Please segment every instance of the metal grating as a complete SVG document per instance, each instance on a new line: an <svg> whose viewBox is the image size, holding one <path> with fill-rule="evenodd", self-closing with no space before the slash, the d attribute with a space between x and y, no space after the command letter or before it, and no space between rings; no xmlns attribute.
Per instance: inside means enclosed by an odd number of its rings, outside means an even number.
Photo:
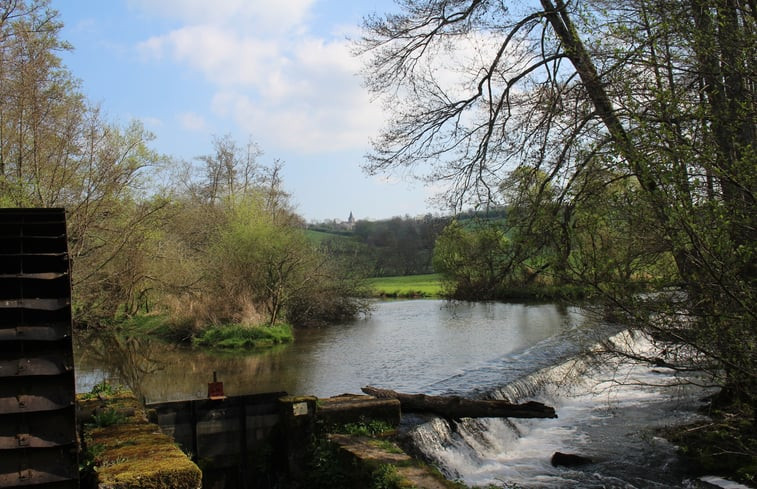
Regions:
<svg viewBox="0 0 757 489"><path fill-rule="evenodd" d="M75 419L75 384L71 332L71 290L67 247L65 213L63 209L0 209L0 487L79 488Z"/></svg>

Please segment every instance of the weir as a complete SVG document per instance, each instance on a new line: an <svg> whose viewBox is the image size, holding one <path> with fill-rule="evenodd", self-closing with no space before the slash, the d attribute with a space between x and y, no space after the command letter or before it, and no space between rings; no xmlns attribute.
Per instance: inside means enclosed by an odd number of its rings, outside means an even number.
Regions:
<svg viewBox="0 0 757 489"><path fill-rule="evenodd" d="M659 430L698 418L697 410L708 391L676 373L641 362L633 362L613 356L597 356L580 354L548 367L543 368L488 392L488 396L497 399L537 399L555 406L560 414L560 418L538 421L515 419L465 419L453 426L441 419L434 419L413 427L410 433L414 445L450 478L459 479L467 484L484 486L504 480L515 486L552 488L573 487L597 488L610 487L656 487L683 488L700 487L690 481L689 466L679 457L675 447L661 436ZM623 331L606 339L617 351L626 348L651 354L656 351L652 341L640 334ZM551 462L555 452L575 454L587 462L580 467L565 467ZM594 353L600 354L600 345L596 345Z"/></svg>

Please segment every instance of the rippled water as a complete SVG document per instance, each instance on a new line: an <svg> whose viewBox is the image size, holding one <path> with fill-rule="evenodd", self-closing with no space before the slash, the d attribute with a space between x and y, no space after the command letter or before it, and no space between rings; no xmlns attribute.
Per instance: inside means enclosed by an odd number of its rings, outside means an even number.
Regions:
<svg viewBox="0 0 757 489"><path fill-rule="evenodd" d="M449 475L471 484L494 484L506 487L547 487L630 488L695 487L673 446L658 436L655 429L693 419L702 391L688 388L674 390L657 387L675 380L667 373L641 365L604 364L587 366L576 356L600 340L619 333L618 328L591 322L578 309L549 304L455 303L433 300L378 302L372 315L354 322L321 329L297 331L296 343L262 353L242 355L221 355L142 340L109 338L81 339L76 346L77 389L84 392L103 379L127 384L151 402L205 397L214 371L224 383L227 396L278 391L324 397L349 392L356 393L366 384L411 393L504 397L513 400L539 400L556 408L560 418L553 420L468 420L454 426L437 419L416 419L408 425L416 446ZM579 469L554 468L548 462L555 451L578 453L592 458L594 463Z"/></svg>
<svg viewBox="0 0 757 489"><path fill-rule="evenodd" d="M207 384L215 370L229 395L277 391L324 397L349 392L359 392L362 386L371 385L409 392L433 393L470 390L501 383L503 372L501 362L504 357L522 355L535 345L575 329L584 322L578 310L549 304L535 305L492 303L449 303L437 300L379 302L371 315L350 323L319 329L299 330L294 344L261 353L245 355L221 355L136 339L92 338L77 343L77 390L86 391L103 378L123 383L137 389L150 402L206 397ZM471 379L468 374L476 371L480 373ZM536 364L536 356L525 362Z"/></svg>

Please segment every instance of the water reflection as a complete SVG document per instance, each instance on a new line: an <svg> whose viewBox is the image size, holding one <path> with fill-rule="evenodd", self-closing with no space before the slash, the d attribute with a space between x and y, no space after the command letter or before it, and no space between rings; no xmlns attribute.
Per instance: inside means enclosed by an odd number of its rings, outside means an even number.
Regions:
<svg viewBox="0 0 757 489"><path fill-rule="evenodd" d="M434 393L435 389L450 389L447 380L484 367L502 364L540 342L577 326L582 320L577 310L550 305L448 303L434 300L379 302L372 315L354 322L321 329L298 331L295 343L274 350L244 355L220 355L142 339L110 337L80 338L76 345L77 391L87 391L97 382L106 379L126 384L150 402L205 397L214 371L223 382L227 395L282 391L294 394L311 394L323 397L348 392L359 392L360 387L368 384L412 392ZM475 376L452 389L473 388Z"/></svg>
<svg viewBox="0 0 757 489"><path fill-rule="evenodd" d="M267 381L277 376L282 361L280 352L287 347L269 350L260 353L240 355L214 354L152 340L100 335L95 335L77 341L77 392L89 391L93 385L104 380L125 385L149 402L203 398L207 396L207 383L213 380L213 372L217 372L218 379L224 381L226 395L239 395L251 393L276 391L281 388Z"/></svg>

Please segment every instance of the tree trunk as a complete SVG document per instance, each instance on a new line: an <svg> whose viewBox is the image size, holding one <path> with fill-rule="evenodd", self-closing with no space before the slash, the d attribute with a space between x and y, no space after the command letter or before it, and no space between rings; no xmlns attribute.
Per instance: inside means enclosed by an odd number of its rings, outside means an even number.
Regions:
<svg viewBox="0 0 757 489"><path fill-rule="evenodd" d="M525 418L557 418L554 408L550 407L538 402L531 401L524 404L512 404L503 400L483 400L467 399L455 396L432 396L421 394L405 394L386 389L382 389L366 386L361 389L364 393L379 398L390 398L399 400L402 412L431 413L449 419L500 417Z"/></svg>

